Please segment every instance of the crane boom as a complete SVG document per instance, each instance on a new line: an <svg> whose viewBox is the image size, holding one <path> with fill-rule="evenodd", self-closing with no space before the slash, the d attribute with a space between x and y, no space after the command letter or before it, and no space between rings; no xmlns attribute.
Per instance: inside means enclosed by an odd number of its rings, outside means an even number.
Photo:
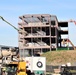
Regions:
<svg viewBox="0 0 76 75"><path fill-rule="evenodd" d="M71 22L75 24L76 26L76 21L72 19L71 19L67 22Z"/></svg>
<svg viewBox="0 0 76 75"><path fill-rule="evenodd" d="M0 19L1 19L5 22L11 26L16 30L19 32L19 31L23 32L22 30L17 28L13 25L7 21L1 16L0 15ZM25 33L27 34L27 32L24 32Z"/></svg>

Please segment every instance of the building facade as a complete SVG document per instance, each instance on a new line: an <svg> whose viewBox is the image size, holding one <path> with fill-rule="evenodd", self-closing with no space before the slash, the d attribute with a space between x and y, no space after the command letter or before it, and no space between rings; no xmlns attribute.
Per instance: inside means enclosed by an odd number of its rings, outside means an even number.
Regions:
<svg viewBox="0 0 76 75"><path fill-rule="evenodd" d="M40 52L40 53L49 51L58 50L58 49L66 47L67 48L64 44L67 44L63 42L67 42L68 37L69 39L68 32L68 22L58 22L58 20L56 16L55 15L45 14L26 14L28 15L24 15L19 17L19 21L18 26L21 31L19 31L19 38L18 43L19 41L19 46L20 52L23 57L23 55L26 56L28 54L33 55L38 52ZM62 38L63 34L64 36L66 35L67 37L66 38Z"/></svg>

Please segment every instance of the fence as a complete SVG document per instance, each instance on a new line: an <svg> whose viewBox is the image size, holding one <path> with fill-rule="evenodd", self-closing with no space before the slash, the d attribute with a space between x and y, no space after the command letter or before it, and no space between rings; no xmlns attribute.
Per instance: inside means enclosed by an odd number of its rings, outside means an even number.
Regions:
<svg viewBox="0 0 76 75"><path fill-rule="evenodd" d="M46 65L46 72L49 72L54 73L55 71L55 69L59 69L59 67L61 71L60 74L63 75L76 75L76 66L60 66L62 67L58 66Z"/></svg>

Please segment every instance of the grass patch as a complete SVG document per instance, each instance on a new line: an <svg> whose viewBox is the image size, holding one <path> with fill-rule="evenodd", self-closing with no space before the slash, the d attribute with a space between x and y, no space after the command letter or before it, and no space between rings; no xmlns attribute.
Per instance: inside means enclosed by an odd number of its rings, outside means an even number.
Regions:
<svg viewBox="0 0 76 75"><path fill-rule="evenodd" d="M46 63L49 65L58 65L65 64L69 62L72 64L76 62L76 50L58 50L60 51L55 51L47 52L41 55L42 56L46 57Z"/></svg>

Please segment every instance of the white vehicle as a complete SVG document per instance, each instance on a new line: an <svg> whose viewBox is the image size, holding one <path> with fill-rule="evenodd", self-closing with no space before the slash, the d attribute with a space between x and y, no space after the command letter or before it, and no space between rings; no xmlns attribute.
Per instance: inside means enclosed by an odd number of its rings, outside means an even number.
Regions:
<svg viewBox="0 0 76 75"><path fill-rule="evenodd" d="M41 75L46 74L46 57L35 57L31 56L33 57L27 57L25 58L26 64L28 67L27 69L36 74L43 74Z"/></svg>

